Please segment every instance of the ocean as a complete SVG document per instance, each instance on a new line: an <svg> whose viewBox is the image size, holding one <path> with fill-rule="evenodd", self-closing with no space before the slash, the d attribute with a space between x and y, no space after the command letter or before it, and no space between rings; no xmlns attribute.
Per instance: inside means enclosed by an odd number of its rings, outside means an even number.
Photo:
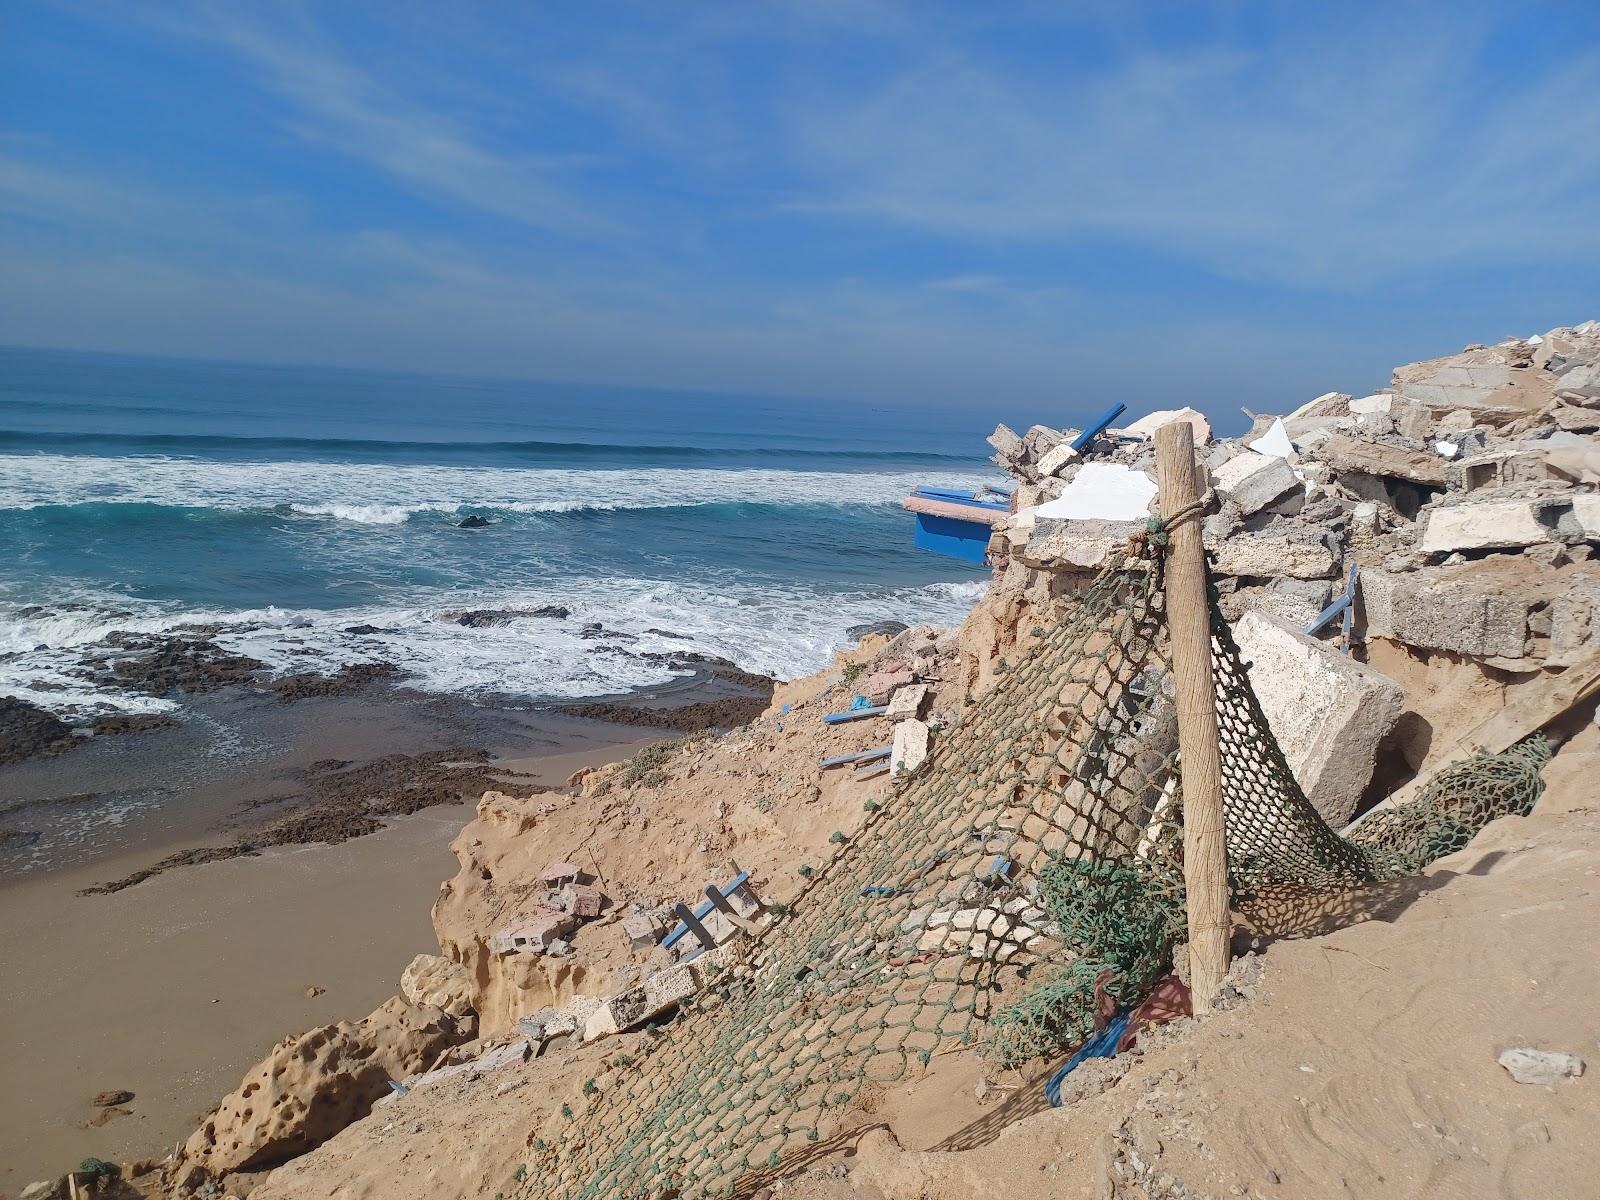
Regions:
<svg viewBox="0 0 1600 1200"><path fill-rule="evenodd" d="M987 423L978 412L549 383L0 349L0 691L71 717L172 710L183 700L120 689L83 665L116 634L205 628L222 648L255 657L277 672L335 672L351 663L390 662L420 691L531 701L611 694L667 682L673 673L650 655L695 650L786 679L824 666L854 625L883 621L956 623L982 593L986 572L912 548L912 521L898 503L917 482L966 487L1001 480L985 460ZM463 610L511 610L493 624L461 625ZM489 520L486 528L459 528L473 514ZM530 615L554 607L566 618Z"/></svg>

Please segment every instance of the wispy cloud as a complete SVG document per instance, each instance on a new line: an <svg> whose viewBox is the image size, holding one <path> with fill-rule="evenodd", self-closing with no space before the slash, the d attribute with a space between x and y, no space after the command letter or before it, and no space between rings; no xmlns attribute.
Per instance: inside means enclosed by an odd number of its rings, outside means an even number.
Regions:
<svg viewBox="0 0 1600 1200"><path fill-rule="evenodd" d="M1472 256L1488 262L1595 251L1600 229L1588 216L1600 187L1600 109L1592 102L1600 55L1586 47L1524 72L1486 96L1483 84L1496 52L1491 26L1468 11L1443 22L1414 13L1409 20L1365 22L1352 29L1304 28L1251 48L1219 42L1169 50L1136 49L1126 61L1029 71L926 37L913 63L859 95L814 90L792 112L796 141L814 181L795 209L924 230L957 239L1057 245L1104 237L1174 252L1229 274L1313 287L1357 287ZM1544 154L1537 131L1555 135L1560 152Z"/></svg>
<svg viewBox="0 0 1600 1200"><path fill-rule="evenodd" d="M306 140L371 166L422 196L556 233L585 236L617 233L620 226L582 186L583 159L570 156L542 156L494 146L459 121L415 101L390 81L382 81L337 50L315 24L281 13L271 22L252 20L237 7L206 4L179 18L163 17L168 27L211 42L239 56L258 78L292 106L288 129Z"/></svg>

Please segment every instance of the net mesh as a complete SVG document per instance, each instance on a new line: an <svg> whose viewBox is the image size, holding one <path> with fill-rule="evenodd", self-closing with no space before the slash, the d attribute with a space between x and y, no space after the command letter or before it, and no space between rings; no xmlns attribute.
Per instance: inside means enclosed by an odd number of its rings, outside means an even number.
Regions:
<svg viewBox="0 0 1600 1200"><path fill-rule="evenodd" d="M521 1194L573 1198L703 1197L745 1193L863 1123L863 1097L924 1070L935 1053L963 1046L1011 1063L1073 1045L1091 1029L1094 981L1108 979L1111 994L1130 1001L1163 971L1183 926L1181 797L1178 784L1176 714L1157 561L1131 560L1066 599L996 669L995 686L965 704L920 772L892 781L880 803L868 802L861 823L807 879L794 903L760 934L725 948L716 980L587 1084L558 1134L535 1143L538 1156ZM1303 794L1267 726L1226 623L1212 617L1224 805L1235 903L1258 916L1299 896L1342 892L1409 871L1463 843L1493 816L1526 811L1538 793L1539 748L1468 762L1348 841L1331 830Z"/></svg>

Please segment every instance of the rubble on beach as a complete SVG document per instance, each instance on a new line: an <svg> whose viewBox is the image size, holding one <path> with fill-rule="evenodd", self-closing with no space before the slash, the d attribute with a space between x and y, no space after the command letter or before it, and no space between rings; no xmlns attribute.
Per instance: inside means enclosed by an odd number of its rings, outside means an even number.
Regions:
<svg viewBox="0 0 1600 1200"><path fill-rule="evenodd" d="M1256 415L1244 436L1212 441L1210 423L1192 408L1150 414L1122 429L1107 429L1080 453L1069 448L1079 431L1036 426L1020 434L1001 424L990 438L996 463L1016 480L1011 516L989 543L999 592L1034 601L1080 588L1125 549L1155 512L1153 432L1171 420L1191 421L1211 494L1202 529L1221 605L1249 657L1257 659L1256 688L1279 740L1298 767L1315 758L1349 775L1342 786L1322 787L1315 768L1300 781L1327 818L1340 825L1355 815L1378 743L1400 719L1394 695L1384 694L1374 710L1370 685L1324 688L1343 695L1305 717L1306 676L1337 669L1327 655L1305 655L1298 671L1266 668L1263 660L1288 661L1293 630L1304 630L1349 589L1351 638L1369 650L1383 645L1419 662L1438 657L1513 679L1569 667L1600 650L1600 324L1591 321L1395 369L1389 388L1362 397L1327 392L1279 416ZM1358 720L1348 736L1330 736L1324 718L1341 703ZM1320 635L1326 641L1342 638L1342 613ZM1351 750L1366 771L1348 769Z"/></svg>

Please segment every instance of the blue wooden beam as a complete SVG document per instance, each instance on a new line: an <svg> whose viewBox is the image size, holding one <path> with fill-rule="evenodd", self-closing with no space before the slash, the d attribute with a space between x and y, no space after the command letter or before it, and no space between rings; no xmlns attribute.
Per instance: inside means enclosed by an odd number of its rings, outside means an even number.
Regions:
<svg viewBox="0 0 1600 1200"><path fill-rule="evenodd" d="M1078 435L1070 444L1072 449L1080 453L1119 416L1126 410L1126 403L1118 403L1109 409L1095 422Z"/></svg>

